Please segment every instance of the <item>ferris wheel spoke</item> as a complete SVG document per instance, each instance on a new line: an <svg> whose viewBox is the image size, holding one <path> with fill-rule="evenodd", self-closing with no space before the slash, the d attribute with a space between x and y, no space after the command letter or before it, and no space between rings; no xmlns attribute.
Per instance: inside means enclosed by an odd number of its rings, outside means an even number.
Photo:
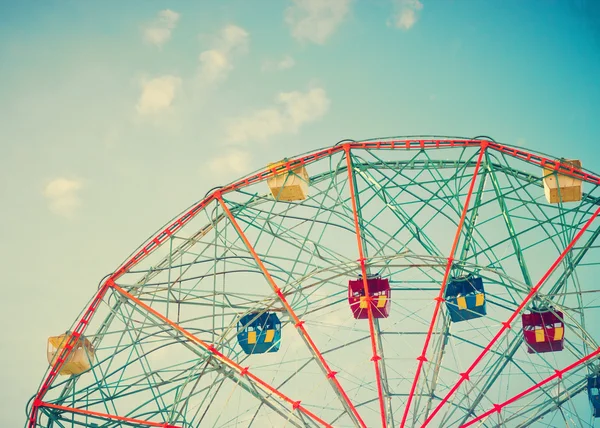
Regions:
<svg viewBox="0 0 600 428"><path fill-rule="evenodd" d="M273 411L293 425L297 427L307 426L306 422L300 425L300 421L305 421L305 418L302 413L294 412L292 407L292 412L290 412L289 408L285 408L280 402L273 402L268 395L261 394L261 390L252 382L241 382L240 378L236 378L231 371L224 370L221 364L217 364L212 360L208 360L208 363L212 365L216 371L220 373L223 378L223 380L228 379L239 386L256 399L260 401L260 406L265 406ZM200 425L209 409L208 405L204 410L202 417L199 420L197 425ZM206 394L205 397L211 396L210 391L215 384L211 384L210 388ZM195 415L189 423L193 424L196 417ZM315 425L319 425L317 421L310 419ZM203 408L198 405L198 412ZM212 401L216 396L216 393L211 398Z"/></svg>
<svg viewBox="0 0 600 428"><path fill-rule="evenodd" d="M385 186L388 181L395 180L403 169L401 169L391 178L384 175L385 180L377 180L361 165L359 168L359 172L363 178L377 190L376 195L388 206L393 210L394 215L398 216L397 210L403 212L401 205L397 203L403 192L415 193L408 190L412 184L402 187L397 195L390 197ZM432 208L436 210L436 215L430 215L428 219L424 224L417 226L416 231L410 239L404 243L405 247L409 245L413 239L423 244L421 237L425 238L425 240L430 241L428 237L424 231L430 223L434 221L438 214L443 216L447 216L442 208ZM484 188L485 179L482 179L477 193L477 199L472 210L472 218L477 218L477 213L479 208L479 204ZM477 231L474 227L475 221L467 223L468 229L463 247L468 249L473 237L473 233ZM408 224L412 223L418 212L411 217L405 216L409 220L401 219L403 226L393 235L395 236ZM458 165L453 165L461 170L468 166L476 166L476 161L467 160ZM437 166L442 162L430 160L428 157L423 167L431 165L433 167ZM431 248L435 248L435 244L432 246L424 246L425 250L430 254L438 254L440 250L431 251ZM485 256L489 259L490 263L498 257L492 252L491 257L486 252ZM448 180L459 180L461 177L456 173ZM464 261L467 253L463 250L459 259ZM385 165L384 161L374 155L374 157L378 160L378 164ZM423 205L433 205L430 200L423 200ZM411 180L407 178L409 183L416 181L416 177ZM432 193L431 198L437 197L437 193ZM440 189L447 185L445 180ZM482 240L485 242L484 236L478 236ZM381 173L381 167L375 170ZM447 198L446 206L451 199ZM483 175L485 176L486 170L483 170ZM409 162L414 163L414 158ZM456 210L452 205L452 210ZM390 237L391 241L395 237Z"/></svg>
<svg viewBox="0 0 600 428"><path fill-rule="evenodd" d="M355 230L358 249L359 260L365 296L370 296L368 283L367 266L366 247L363 247L363 235L365 231L361 223L359 193L356 187L356 180L352 163L351 153L349 145L345 145L344 148L346 159L348 175L348 183L351 199ZM372 305L369 299L367 305L367 309L372 355L371 360L374 366L376 379L377 390L382 427L387 427L387 414L384 399L383 383L387 381L382 379L382 371L380 367L380 361L382 360L381 351L378 347L377 331L375 327Z"/></svg>
<svg viewBox="0 0 600 428"><path fill-rule="evenodd" d="M486 376L486 385L481 392L477 395L471 408L463 421L463 424L468 416L473 413L474 409L480 401L485 396L487 392L494 382L496 378L496 376L504 370L504 368L509 361L505 360L501 364L500 368L496 369L495 375ZM522 340L517 340L517 343L513 346L511 346L508 352L512 359L512 357L520 345ZM554 222L551 223L552 219L544 214L540 220L542 225L545 221L551 225L554 225ZM504 195L510 194L510 192L517 188L513 186L513 190L509 189L507 190L503 190ZM467 398L467 395L472 398L473 394L473 390L467 394L465 394L463 400ZM579 327L582 333L586 333L583 327ZM447 415L444 420L448 420L451 415ZM577 212L575 208L569 211ZM591 243L596 238L591 238L590 241ZM525 251L528 247L523 247L522 250ZM582 318L583 316L583 311L580 311ZM571 257L571 253L569 253L567 257ZM586 341L583 337L584 343L584 347L586 342ZM532 178L527 180L531 183ZM568 269L574 270L574 265L573 267ZM548 238L553 238L550 234ZM515 236L515 240L517 240L518 236ZM517 254L520 254L520 251L517 251ZM568 271L565 276L569 275ZM567 263L571 263L568 259ZM509 221L511 216L508 216ZM543 220L544 217L548 220ZM535 243L530 246L535 246ZM547 299L544 296L543 300ZM580 354L575 354L580 357ZM558 281L557 284L561 282L562 281ZM519 366L519 370L522 370ZM555 305L558 303L554 303ZM507 212L508 215L508 209ZM549 296L551 298L553 297Z"/></svg>
<svg viewBox="0 0 600 428"><path fill-rule="evenodd" d="M461 422L454 421L451 425L462 424L466 422L471 416L476 414L475 410L483 399L490 401L487 392L493 384L498 378L499 374L505 372L505 368L510 362L520 372L524 379L528 379L533 384L537 383L533 376L538 378L543 377L543 372L554 371L552 363L544 360L545 365L533 361L529 361L533 368L528 371L522 367L522 363L527 363L527 361L518 361L514 358L514 354L523 340L520 335L516 335L508 348L512 348L511 354L507 355L491 350L490 353L497 355L496 362L488 362L486 371L470 378L470 388L465 391L462 397L447 403L452 403L458 401L459 406L465 400L470 408L465 412ZM446 413L441 423L443 425L452 419L455 409ZM549 391L542 389L542 395L546 395L546 399L550 401L556 400ZM485 381L482 388L477 388L481 381ZM522 412L514 417L521 417L524 413ZM536 404L539 408L542 404Z"/></svg>
<svg viewBox="0 0 600 428"><path fill-rule="evenodd" d="M487 394L506 367L512 360L519 348L522 344L523 340L522 336L518 335L513 340L505 352L506 358L497 365L490 373L487 377L484 385L479 394L474 399L460 424L465 423L469 417L474 414L476 408L482 400ZM586 242L579 247L579 251L574 257L573 261L554 283L548 295L553 296L557 294L553 290L560 290L569 277L571 276L576 268L581 262L600 234L600 228L596 228L588 238Z"/></svg>
<svg viewBox="0 0 600 428"><path fill-rule="evenodd" d="M450 409L443 417L441 424L443 426L448 423L452 425L456 425L456 421L450 422L459 407L463 410L464 417L460 424L464 423L471 415L475 414L475 410L483 399L490 401L487 392L489 388L496 380L493 372L501 365L500 372L504 373L505 367L510 363L517 368L521 375L533 384L537 383L530 373L526 370L514 359L514 355L510 357L499 352L489 351L496 355L496 362L488 365L492 366L484 373L479 375L477 379L471 378L472 383L471 387L462 395L462 398L456 397L458 399L448 402L448 404L456 404L458 405ZM548 400L552 400L554 398L544 390ZM478 388L482 380L486 380L482 388ZM520 336L514 338L521 344ZM464 401L467 401L467 407L462 406Z"/></svg>
<svg viewBox="0 0 600 428"><path fill-rule="evenodd" d="M426 236L424 232L429 224L438 216L445 216L456 225L456 224L444 211L444 207L448 207L455 211L460 211L450 204L451 199L445 197L446 201L443 207L434 207L432 203L433 198L437 197L439 192L443 190L453 180L458 180L463 177L457 171L453 176L439 185L440 189L434 193L431 193L430 199L422 200L421 210L423 206L430 205L435 210L436 214L428 216L428 220L417 228L417 236L410 239L403 244L408 245L414 239L419 240L420 235ZM403 192L414 193L409 190L410 186L409 184L401 189L400 193L395 197L390 198L390 200L384 200L383 202L391 206L395 206L397 205L396 201ZM454 165L461 170L466 170L465 168L469 166L475 166L477 162L468 160L463 162L459 165ZM426 160L426 166L430 163L433 166L439 165L439 161ZM414 214L413 214L405 224L407 224L412 221L419 214L419 210ZM484 180L481 180L481 184L477 194L480 198L483 187ZM498 258L493 253L492 255L484 254L491 261ZM467 238L472 237L476 229L467 232ZM478 204L476 203L473 209L475 216L478 209ZM385 187L381 189L382 193L386 191ZM414 181L407 178L410 184ZM431 254L433 254L427 248L425 249ZM480 239L485 240L482 236L479 236ZM361 170L361 175L366 173ZM378 196L381 192L377 192ZM468 240L465 244L469 244ZM467 187L470 182L467 182ZM414 197L417 198L416 194Z"/></svg>
<svg viewBox="0 0 600 428"><path fill-rule="evenodd" d="M502 327L485 348L468 368L441 401L423 425L426 426L433 418L441 408L449 399L452 395L469 376L473 370L502 335L507 330L512 327L512 322L543 285L556 268L563 260L566 254L570 252L579 239L586 231L600 213L599 207L582 228L551 266L529 293L507 321L502 323Z"/></svg>
<svg viewBox="0 0 600 428"><path fill-rule="evenodd" d="M339 398L342 404L346 409L357 425L366 426L364 422L336 377L336 373L329 366L304 326L304 323L300 320L291 306L288 302L283 292L278 286L260 258L257 253L223 199L219 195L217 198L228 218L254 259L275 293L292 319L297 330L318 363L326 378Z"/></svg>
<svg viewBox="0 0 600 428"><path fill-rule="evenodd" d="M457 405L445 415L441 425L444 426L444 422L449 421L460 406L464 410L465 415L462 424L471 415L475 413L475 410L481 401L487 398L487 394L489 390L504 371L508 364L514 361L514 355L522 342L521 338L517 336L513 340L514 346L510 347L511 351L507 354L502 354L492 351L498 355L496 362L485 377L485 383L479 390L475 391L475 388L464 394L462 399L454 400L449 404L453 403ZM528 377L528 373L515 364L524 375ZM466 406L462 407L462 401L469 401ZM482 350L484 346L478 345Z"/></svg>
<svg viewBox="0 0 600 428"><path fill-rule="evenodd" d="M200 339L143 302L112 282L110 286L134 303L149 313L153 315L172 328L177 331L187 339L199 346L213 358L224 364L234 371L240 378L244 378L251 379L256 386L258 386L268 394L272 394L291 405L292 405L294 410L299 410L323 426L331 426L302 405L300 401L294 401L289 397L273 387L268 383L251 372L248 367L243 367L226 356L212 345Z"/></svg>
<svg viewBox="0 0 600 428"><path fill-rule="evenodd" d="M483 201L483 195L485 191L485 184L488 179L496 169L503 169L498 165L490 161L489 153L486 152L485 162L486 166L482 171L482 176L473 206L471 215L472 221L467 222L467 230L459 259L463 263L481 256L485 257L489 263L487 267L498 265L497 269L503 269L499 263L505 257L496 254L495 249L505 241L496 242L491 245L486 238L485 231L481 231L475 225L482 226L501 217L509 216L510 210L508 209L494 216L488 216L484 221L478 221L478 213L481 208L487 208L500 197L504 200L510 192L506 189L501 189L496 193L496 198L490 199ZM504 284L515 304L516 302L512 293L513 287L505 283ZM518 175L515 171L509 170L510 174L514 175ZM531 181L535 177L527 176L527 180ZM475 251L474 245L478 243L478 247ZM476 234L477 240L473 240ZM469 250L472 254L469 256Z"/></svg>
<svg viewBox="0 0 600 428"><path fill-rule="evenodd" d="M433 348L438 349L436 353L435 360L429 365L432 374L427 396L427 401L424 414L425 419L428 417L432 407L438 382L446 347L448 343L448 339L451 323L450 319L443 313L443 321L438 323L441 327L439 333L435 336ZM487 169L482 169L482 175L479 180L479 184L469 218L465 219L466 229L465 235L462 241L462 247L460 251L459 263L464 263L472 246L473 239L473 235L475 231L482 199L485 188L487 173ZM414 407L419 407L419 401L421 397L418 397ZM485 160L487 164L487 151ZM454 334L454 338L460 339ZM454 407L455 411L459 407Z"/></svg>
<svg viewBox="0 0 600 428"><path fill-rule="evenodd" d="M462 232L462 228L468 211L470 201L483 157L487 146L483 143L480 148L476 166L471 180L458 226L447 263L439 294L437 298L433 314L423 348L422 352L418 359L418 363L414 378L403 414L401 428L405 426L411 403L417 387L421 371L425 361L427 360L426 355L440 308L443 298L446 284L449 277L455 252Z"/></svg>
<svg viewBox="0 0 600 428"><path fill-rule="evenodd" d="M121 397L128 395L127 389L134 388L137 392L146 391L154 393L154 389L159 390L162 397L168 395L170 391L185 387L184 375L189 372L187 368L181 368L185 370L180 373L173 367L165 370L164 374L173 373L176 375L167 378L163 377L159 377L154 385L149 385L145 388L141 387L148 380L148 375L144 375L137 381L134 379L125 379L119 378L117 382L114 382L114 390L109 398L113 402ZM174 400L170 413L167 405L158 405L147 407L154 401L152 398L145 402L138 403L138 407L128 411L128 415L124 416L134 417L137 414L142 414L147 417L152 411L156 414L167 413L172 416L178 401ZM154 318L148 316L148 314L144 309L132 304L131 308L135 310L135 313L146 317L147 321L152 324L161 331L171 335L175 341L179 342L201 358L205 357L204 353L198 353L198 350L192 347L186 342L181 342L180 337L177 331L172 331L163 324L158 323ZM234 379L230 371L224 371L220 365L214 364L214 360L209 358L206 364L210 364L226 378L232 379L244 389L251 393L259 399L265 400L262 396L258 396L256 392L249 390L245 382L240 382L240 379ZM288 412L283 412L276 408L269 402L265 403L284 418L289 418ZM145 338L140 338L126 347L135 349ZM89 406L91 403L87 401L86 396L81 396L78 401L80 403L86 403L85 406ZM126 365L131 365L141 358L138 357L133 360L129 359ZM193 391L189 391L188 399L193 396ZM170 390L164 390L168 385L173 385ZM165 420L172 421L174 417L170 416ZM124 348L118 351L119 353L127 349ZM115 375L109 373L107 377ZM196 365L200 364L203 361L199 361ZM142 331L139 328L133 330ZM158 371L154 374L158 377ZM156 385L162 385L157 389ZM87 393L90 395L93 390ZM114 414L118 414L115 410Z"/></svg>
<svg viewBox="0 0 600 428"><path fill-rule="evenodd" d="M563 376L572 370L575 369L600 355L600 347L598 349L561 370L555 370L554 374L545 378L545 379L530 387L500 404L495 404L493 409L491 409L462 425L462 427L468 427L494 413L500 413L504 407L520 399L550 382L557 379L562 379Z"/></svg>
<svg viewBox="0 0 600 428"><path fill-rule="evenodd" d="M140 340L144 326L153 322L149 319L143 313L144 319L142 326L138 327L133 326L125 320L132 318L134 308L130 308L130 312L126 313L127 308L119 304L119 308L125 310L120 314L125 327L120 332L120 337L116 347L119 348L123 339L130 339L129 343L130 353L128 360L128 364L135 362L139 363L139 366L144 374L142 381L147 384L147 390L151 392L152 396L151 401L154 401L157 409L165 408L166 404L162 395L153 389L152 377L154 376L142 344ZM97 390L103 396L102 401L106 411L109 413L108 404L112 405L112 412L118 413L114 399L120 386L120 382L115 382L113 386L106 384L111 366L114 361L111 358L105 368L100 363L94 366L91 371L96 380ZM101 375L101 381L97 376L97 370ZM106 391L101 387L104 384ZM118 334L119 332L112 332Z"/></svg>

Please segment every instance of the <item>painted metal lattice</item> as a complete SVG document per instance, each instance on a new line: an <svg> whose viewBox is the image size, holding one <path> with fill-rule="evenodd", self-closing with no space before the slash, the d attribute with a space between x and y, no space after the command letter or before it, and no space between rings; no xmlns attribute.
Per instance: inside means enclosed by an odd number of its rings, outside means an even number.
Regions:
<svg viewBox="0 0 600 428"><path fill-rule="evenodd" d="M102 284L69 332L68 338L27 407L27 427L65 427L330 426L528 426L593 426L593 413L587 398L588 377L597 376L600 338L598 225L600 178L571 164L485 139L397 138L345 143L285 161L213 191L162 228ZM535 307L551 307L562 314L564 326L564 349L560 352L528 353L522 337L521 314ZM444 298L448 279L474 274L485 283L486 315L452 324ZM238 322L244 315L275 313L282 324L278 351L247 355L238 344ZM384 277L391 285L389 317L376 319L369 304L367 319L354 319L348 301L348 282L362 277L368 297L368 277ZM580 202L549 204L544 197L543 168L583 181L584 193ZM268 178L305 168L310 178L307 199L276 201L266 183ZM60 376L61 367L80 338L89 340L96 354L89 370L76 376Z"/></svg>

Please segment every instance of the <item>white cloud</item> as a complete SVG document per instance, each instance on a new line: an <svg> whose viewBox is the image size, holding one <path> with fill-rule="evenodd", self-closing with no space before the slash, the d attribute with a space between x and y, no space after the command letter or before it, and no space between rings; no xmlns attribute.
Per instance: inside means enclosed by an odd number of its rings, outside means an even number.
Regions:
<svg viewBox="0 0 600 428"><path fill-rule="evenodd" d="M268 60L263 63L262 68L263 71L271 72L272 71L280 71L285 70L291 68L295 65L295 60L291 56L287 55L281 59L277 61L272 60Z"/></svg>
<svg viewBox="0 0 600 428"><path fill-rule="evenodd" d="M293 4L285 11L285 22L289 25L293 37L299 40L304 41L304 40L318 44L323 44L334 32L344 19L348 13L349 9L350 0L293 0Z"/></svg>
<svg viewBox="0 0 600 428"><path fill-rule="evenodd" d="M213 82L225 77L228 72L233 68L226 54L218 50L208 50L201 53L199 58L200 64L200 74L204 81Z"/></svg>
<svg viewBox="0 0 600 428"><path fill-rule="evenodd" d="M324 89L320 88L315 88L303 93L299 91L280 93L277 98L277 105L272 107L258 110L245 117L241 117L231 122L228 128L228 141L235 143L242 143L250 141L263 141L274 135L297 132L302 125L318 120L326 114L330 106L330 102Z"/></svg>
<svg viewBox="0 0 600 428"><path fill-rule="evenodd" d="M393 17L393 25L396 27L406 31L410 29L416 22L419 16L419 12L423 7L421 0L395 0L394 3L395 3L394 7L396 11Z"/></svg>
<svg viewBox="0 0 600 428"><path fill-rule="evenodd" d="M208 83L212 83L226 78L228 73L233 69L233 60L236 55L246 53L248 49L249 39L249 35L243 28L233 25L226 25L220 32L213 42L213 47L201 53L199 57L200 67L199 75L201 80Z"/></svg>
<svg viewBox="0 0 600 428"><path fill-rule="evenodd" d="M81 202L77 192L84 186L80 180L63 178L56 178L48 183L45 187L43 193L49 204L49 209L55 214L72 219Z"/></svg>
<svg viewBox="0 0 600 428"><path fill-rule="evenodd" d="M250 172L250 167L251 155L245 151L237 150L231 150L224 155L215 158L208 163L208 167L211 172L218 175L225 174L229 174L233 173L238 175L242 175Z"/></svg>
<svg viewBox="0 0 600 428"><path fill-rule="evenodd" d="M242 28L234 25L226 25L221 31L220 37L217 41L217 47L226 52L230 52L236 49L248 47L247 46L249 36L247 32Z"/></svg>
<svg viewBox="0 0 600 428"><path fill-rule="evenodd" d="M156 19L150 24L145 27L143 35L146 42L153 44L158 47L160 47L164 44L171 38L171 34L179 19L180 14L171 10L167 9L159 12Z"/></svg>
<svg viewBox="0 0 600 428"><path fill-rule="evenodd" d="M155 114L170 108L172 105L177 91L181 84L181 78L171 75L166 75L149 80L142 80L141 84L142 92L136 106L137 112L141 115L146 115Z"/></svg>

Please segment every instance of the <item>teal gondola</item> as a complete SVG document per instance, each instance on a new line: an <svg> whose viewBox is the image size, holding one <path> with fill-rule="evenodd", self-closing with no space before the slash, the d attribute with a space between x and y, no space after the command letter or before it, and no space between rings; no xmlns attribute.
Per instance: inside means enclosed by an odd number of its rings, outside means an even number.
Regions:
<svg viewBox="0 0 600 428"><path fill-rule="evenodd" d="M452 322L459 322L478 318L486 315L486 298L482 278L473 275L463 276L464 277L451 278L446 286L445 297L446 305Z"/></svg>
<svg viewBox="0 0 600 428"><path fill-rule="evenodd" d="M257 313L251 313L241 317L238 323L238 331L237 336L238 342L243 350L247 354L260 354L270 352L278 352L281 340L281 322L275 313L270 313L266 312L261 314Z"/></svg>

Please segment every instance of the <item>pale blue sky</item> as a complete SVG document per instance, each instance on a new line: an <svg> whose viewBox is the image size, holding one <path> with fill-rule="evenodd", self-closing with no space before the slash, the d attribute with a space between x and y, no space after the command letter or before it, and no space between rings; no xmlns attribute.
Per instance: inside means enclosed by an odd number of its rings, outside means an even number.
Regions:
<svg viewBox="0 0 600 428"><path fill-rule="evenodd" d="M25 401L35 392L46 367L45 338L65 331L97 287L97 283L158 227L217 184L226 183L269 162L334 143L341 139L413 134L488 135L501 142L564 157L583 159L583 167L598 172L600 123L600 16L598 4L591 1L359 0L297 1L10 1L0 0L0 258L3 270L0 416L3 427L23 424Z"/></svg>

